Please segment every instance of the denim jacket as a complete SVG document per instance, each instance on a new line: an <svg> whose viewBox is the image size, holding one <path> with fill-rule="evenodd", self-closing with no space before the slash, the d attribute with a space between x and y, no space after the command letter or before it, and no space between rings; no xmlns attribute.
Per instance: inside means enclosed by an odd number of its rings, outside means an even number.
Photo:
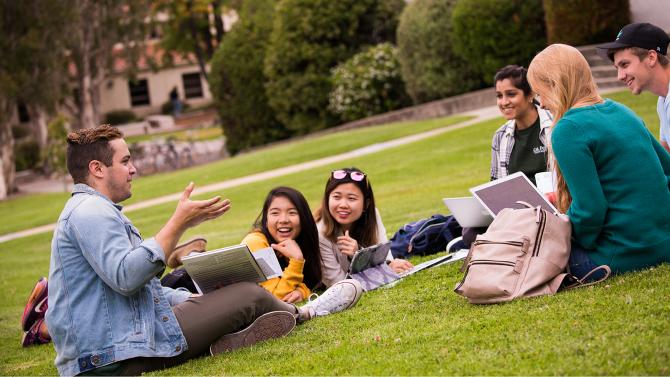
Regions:
<svg viewBox="0 0 670 377"><path fill-rule="evenodd" d="M57 354L55 363L60 375L74 375L115 362L136 357L168 357L177 355L187 349L187 344L172 309L173 306L186 300L190 293L162 287L157 276L165 269L165 254L154 238L143 241L138 231L121 211L121 207L85 184L77 184L58 221L52 241L49 281L49 308L46 314L46 320Z"/></svg>

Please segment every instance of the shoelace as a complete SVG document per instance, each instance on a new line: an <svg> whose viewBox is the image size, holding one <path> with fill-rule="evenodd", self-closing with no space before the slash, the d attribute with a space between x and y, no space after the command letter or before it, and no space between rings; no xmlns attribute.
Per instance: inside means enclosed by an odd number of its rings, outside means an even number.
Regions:
<svg viewBox="0 0 670 377"><path fill-rule="evenodd" d="M337 302L340 297L341 292L343 288L342 286L338 286L336 291L331 289L320 296L314 293L309 297L309 303L314 305L310 305L314 310L317 315L321 315L328 314L339 311L342 308L348 305L348 303L343 301ZM316 296L316 298L312 300L312 296ZM325 307L325 309L321 308Z"/></svg>

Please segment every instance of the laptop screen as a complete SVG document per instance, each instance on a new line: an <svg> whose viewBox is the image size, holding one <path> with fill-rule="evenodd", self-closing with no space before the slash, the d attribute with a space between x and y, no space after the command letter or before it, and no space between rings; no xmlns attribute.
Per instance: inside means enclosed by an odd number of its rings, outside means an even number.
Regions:
<svg viewBox="0 0 670 377"><path fill-rule="evenodd" d="M551 213L560 213L557 209L545 198L522 172L518 172L504 178L493 181L470 189L471 192L494 217L504 208L526 208L523 204L517 203L517 201L523 201L528 203L533 206L539 206Z"/></svg>

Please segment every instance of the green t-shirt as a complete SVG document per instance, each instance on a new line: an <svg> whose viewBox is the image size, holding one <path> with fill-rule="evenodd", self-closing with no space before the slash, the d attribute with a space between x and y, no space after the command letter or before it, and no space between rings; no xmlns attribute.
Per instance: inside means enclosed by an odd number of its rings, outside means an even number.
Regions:
<svg viewBox="0 0 670 377"><path fill-rule="evenodd" d="M515 130L514 139L515 139L508 166L508 171L510 175L521 170L535 185L535 173L547 171L546 148L539 138L540 132L540 121L539 116L532 126L523 130Z"/></svg>

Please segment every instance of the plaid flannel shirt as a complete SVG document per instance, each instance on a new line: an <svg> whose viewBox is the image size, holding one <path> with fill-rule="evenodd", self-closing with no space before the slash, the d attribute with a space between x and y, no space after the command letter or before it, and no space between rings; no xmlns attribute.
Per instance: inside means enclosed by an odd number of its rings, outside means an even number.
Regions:
<svg viewBox="0 0 670 377"><path fill-rule="evenodd" d="M496 131L493 137L492 143L491 176L491 180L502 178L508 175L509 161L514 145L515 140L514 136L515 132L515 121L512 119L507 122ZM546 147L550 141L550 129L553 123L553 118L549 112L536 105L540 120L540 132L539 137L541 141Z"/></svg>

